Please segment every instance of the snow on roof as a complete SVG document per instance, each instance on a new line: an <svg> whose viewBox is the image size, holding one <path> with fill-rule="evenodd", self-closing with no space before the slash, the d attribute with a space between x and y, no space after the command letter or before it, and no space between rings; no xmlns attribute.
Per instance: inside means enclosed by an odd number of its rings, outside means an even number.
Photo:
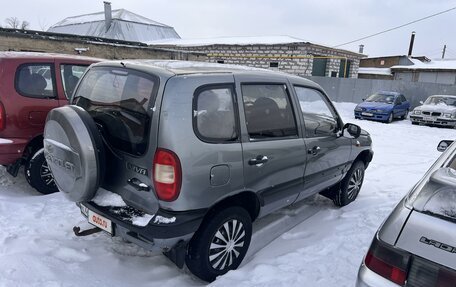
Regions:
<svg viewBox="0 0 456 287"><path fill-rule="evenodd" d="M148 25L152 25L166 27L171 27L166 25L152 20L147 18L124 9L117 9L112 11L112 20L118 20L138 23ZM57 27L71 25L81 24L85 23L103 21L105 20L105 16L104 12L99 12L97 13L87 14L83 15L68 17L61 21L50 27L50 29Z"/></svg>
<svg viewBox="0 0 456 287"><path fill-rule="evenodd" d="M429 62L422 62L418 60L414 59L410 59L413 63L413 65L406 66L400 65L394 66L390 68L392 69L396 69L417 70L456 70L456 61L455 59L443 60L433 60Z"/></svg>
<svg viewBox="0 0 456 287"><path fill-rule="evenodd" d="M325 47L331 47L324 44L313 42L303 39L286 35L279 35L277 36L250 36L228 37L203 38L187 39L165 39L157 40L146 42L146 44L154 46L166 46L189 47L207 46L216 45L278 45L298 43L308 43ZM337 50L361 55L363 55L353 51L335 48L331 48Z"/></svg>
<svg viewBox="0 0 456 287"><path fill-rule="evenodd" d="M225 37L207 38L185 39L166 39L148 42L147 44L152 45L162 45L185 46L196 46L223 45L253 45L257 44L264 45L283 44L298 43L307 43L308 41L294 37L288 36L247 36L245 37Z"/></svg>
<svg viewBox="0 0 456 287"><path fill-rule="evenodd" d="M374 68L360 67L358 71L358 74L363 74L380 75L384 75L391 76L391 69L389 68Z"/></svg>
<svg viewBox="0 0 456 287"><path fill-rule="evenodd" d="M106 29L105 17L104 12L71 17L69 17L49 28L48 32L97 37L111 39L138 42L144 43L150 41L171 38L180 38L174 28L152 20L123 9L112 10L112 21L109 29Z"/></svg>

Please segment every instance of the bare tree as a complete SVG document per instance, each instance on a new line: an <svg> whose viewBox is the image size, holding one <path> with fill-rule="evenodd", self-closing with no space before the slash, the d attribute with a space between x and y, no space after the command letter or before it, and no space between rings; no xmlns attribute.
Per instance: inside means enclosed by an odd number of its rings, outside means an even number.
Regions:
<svg viewBox="0 0 456 287"><path fill-rule="evenodd" d="M8 18L4 21L7 23L7 27L15 29L19 27L20 23L19 19L15 17L12 17Z"/></svg>
<svg viewBox="0 0 456 287"><path fill-rule="evenodd" d="M21 26L20 24L20 29L25 30L29 28L30 24L28 21L22 21Z"/></svg>

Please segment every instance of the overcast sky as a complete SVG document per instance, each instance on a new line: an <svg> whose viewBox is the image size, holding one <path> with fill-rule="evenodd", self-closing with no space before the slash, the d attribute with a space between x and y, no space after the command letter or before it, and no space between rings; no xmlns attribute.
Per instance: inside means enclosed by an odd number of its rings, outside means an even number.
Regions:
<svg viewBox="0 0 456 287"><path fill-rule="evenodd" d="M256 36L289 35L312 42L333 46L409 22L456 6L456 0L321 0L316 1L300 0L151 0L112 0L112 9L123 8L151 19L172 26L182 38L203 38L233 36ZM449 12L397 30L352 44L340 48L357 51L360 43L365 45L364 53L370 56L395 55L407 54L411 31L416 31L414 55L423 55L433 58L441 58L443 44L447 44L446 58L456 58L456 9ZM0 25L5 26L5 18L14 17L31 22L31 29L42 30L67 17L103 11L103 1L87 0L41 0L37 1L27 0L2 0L0 12Z"/></svg>

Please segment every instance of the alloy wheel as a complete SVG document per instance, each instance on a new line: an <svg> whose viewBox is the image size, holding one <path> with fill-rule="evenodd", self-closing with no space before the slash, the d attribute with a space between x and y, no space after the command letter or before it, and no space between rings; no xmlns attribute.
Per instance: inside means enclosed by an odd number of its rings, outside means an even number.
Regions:
<svg viewBox="0 0 456 287"><path fill-rule="evenodd" d="M241 253L241 249L244 245L245 241L245 230L244 226L240 220L232 219L222 224L213 237L209 249L209 261L212 267L217 270L222 270L226 269L232 265Z"/></svg>
<svg viewBox="0 0 456 287"><path fill-rule="evenodd" d="M352 176L349 181L347 191L348 199L351 200L352 200L356 197L360 190L362 184L363 178L363 173L361 169L357 169L353 172Z"/></svg>
<svg viewBox="0 0 456 287"><path fill-rule="evenodd" d="M55 186L55 183L54 178L48 166L47 161L44 161L40 169L40 176L43 182L48 186Z"/></svg>

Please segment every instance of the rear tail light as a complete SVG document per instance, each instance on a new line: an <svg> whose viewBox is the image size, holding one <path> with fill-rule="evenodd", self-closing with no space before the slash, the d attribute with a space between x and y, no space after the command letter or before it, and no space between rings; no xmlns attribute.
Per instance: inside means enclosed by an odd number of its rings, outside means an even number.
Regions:
<svg viewBox="0 0 456 287"><path fill-rule="evenodd" d="M180 163L179 159L176 154L171 151L163 149L157 149L154 157L153 168L153 180L155 189L158 199L165 201L173 201L178 198L180 192L181 184L182 172Z"/></svg>
<svg viewBox="0 0 456 287"><path fill-rule="evenodd" d="M389 280L393 282L402 286L404 285L407 278L407 274L408 266L410 258L410 254L396 248L392 246L381 242L376 236L373 241L369 250L365 258L365 263L368 268L376 273Z"/></svg>
<svg viewBox="0 0 456 287"><path fill-rule="evenodd" d="M6 125L6 115L4 107L2 103L0 101L0 131L4 130Z"/></svg>

